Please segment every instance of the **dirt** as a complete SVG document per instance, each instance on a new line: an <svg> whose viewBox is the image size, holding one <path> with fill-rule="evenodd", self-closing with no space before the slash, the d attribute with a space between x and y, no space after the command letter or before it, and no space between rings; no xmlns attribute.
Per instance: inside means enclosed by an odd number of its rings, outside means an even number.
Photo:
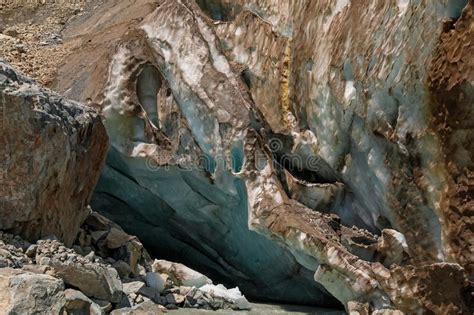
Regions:
<svg viewBox="0 0 474 315"><path fill-rule="evenodd" d="M72 21L88 14L94 6L98 5L101 1L88 2L84 1L24 1L10 1L0 2L0 58L8 62L46 87L51 87L55 79L58 67L69 52L63 43L62 32Z"/></svg>

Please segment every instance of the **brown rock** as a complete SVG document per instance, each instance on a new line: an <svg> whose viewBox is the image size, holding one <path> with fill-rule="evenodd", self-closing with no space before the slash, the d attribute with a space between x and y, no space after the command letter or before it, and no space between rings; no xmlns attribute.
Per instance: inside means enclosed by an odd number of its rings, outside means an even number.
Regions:
<svg viewBox="0 0 474 315"><path fill-rule="evenodd" d="M131 237L131 236L126 233L122 230L115 227L112 227L108 234L106 239L107 243L107 245L110 249L114 249L118 248L127 242Z"/></svg>
<svg viewBox="0 0 474 315"><path fill-rule="evenodd" d="M36 86L33 82L16 71L6 63L0 62L0 75L7 78L0 82L0 106L3 110L2 133L0 140L0 169L4 170L0 195L0 229L9 229L15 234L19 234L28 240L33 241L48 235L55 235L67 245L71 245L81 224L88 212L86 207L101 170L107 149L107 135L99 117L93 110L75 102L67 100L49 91Z"/></svg>

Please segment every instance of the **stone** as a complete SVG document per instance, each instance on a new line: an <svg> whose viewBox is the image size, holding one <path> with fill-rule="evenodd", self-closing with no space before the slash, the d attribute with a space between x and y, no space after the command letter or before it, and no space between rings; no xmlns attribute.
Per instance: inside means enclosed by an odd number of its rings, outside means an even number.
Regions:
<svg viewBox="0 0 474 315"><path fill-rule="evenodd" d="M110 263L114 264L111 259L118 261L121 260L129 266L134 277L140 276L139 264L146 265L148 269L151 269L152 260L137 238L124 232L120 226L102 216L94 211L92 211L86 219L83 225L83 229L87 231L84 237L90 237L93 242L92 246L96 253ZM80 238L76 241L80 243ZM86 251L84 246L83 251Z"/></svg>
<svg viewBox="0 0 474 315"><path fill-rule="evenodd" d="M173 294L173 299L175 304L179 305L184 302L185 298L185 296L180 294L174 293Z"/></svg>
<svg viewBox="0 0 474 315"><path fill-rule="evenodd" d="M165 286L165 282L164 281L161 277L159 273L153 272L147 272L145 277L147 286L157 289L160 293L164 290Z"/></svg>
<svg viewBox="0 0 474 315"><path fill-rule="evenodd" d="M231 303L233 308L241 310L246 310L251 309L250 304L246 298L241 293L238 287L231 289L227 289L222 284L217 285L207 284L202 287L198 290L208 294L213 298L215 297L223 299Z"/></svg>
<svg viewBox="0 0 474 315"><path fill-rule="evenodd" d="M192 287L200 287L213 282L210 279L204 275L183 265L184 264L170 262L165 260L155 260L152 266L153 270L156 272L172 275L174 279L178 282L176 285L180 285Z"/></svg>
<svg viewBox="0 0 474 315"><path fill-rule="evenodd" d="M16 269L6 268L0 268L0 302L1 310L7 314L48 314L46 313L60 314L66 302L64 292L64 284L62 280L43 274L36 274Z"/></svg>
<svg viewBox="0 0 474 315"><path fill-rule="evenodd" d="M69 261L61 261L58 256L54 248L60 245L57 241L42 240L38 242L36 261L40 261L41 264L49 266L54 269L56 276L61 278L65 283L78 289L90 298L95 298L109 301L115 303L120 301L122 294L122 286L117 271L113 268L103 264L91 261L90 257L77 257L77 262ZM68 249L65 251L70 254L75 254L74 250Z"/></svg>
<svg viewBox="0 0 474 315"><path fill-rule="evenodd" d="M94 315L102 315L103 312L100 306L87 297L81 292L73 289L67 289L64 291L65 299L66 299L65 310L67 314L75 314L79 315L83 314L85 315L89 314Z"/></svg>
<svg viewBox="0 0 474 315"><path fill-rule="evenodd" d="M93 251L89 252L86 256L85 254L84 259L89 260L87 261L93 262L95 258L95 253L96 252Z"/></svg>
<svg viewBox="0 0 474 315"><path fill-rule="evenodd" d="M166 305L173 304L177 304L176 299L175 301L175 296L172 294L170 293L165 296L166 301Z"/></svg>
<svg viewBox="0 0 474 315"><path fill-rule="evenodd" d="M126 252L127 253L125 258L126 258L131 268L132 273L136 276L138 276L140 272L139 267L138 269L138 264L140 260L143 260L145 264L150 264L152 260L147 257L145 257L149 254L143 249L143 245L136 240L131 240L125 244Z"/></svg>
<svg viewBox="0 0 474 315"><path fill-rule="evenodd" d="M127 242L130 238L130 236L121 230L113 226L107 235L106 242L107 242L107 246L112 249L115 249L121 246Z"/></svg>
<svg viewBox="0 0 474 315"><path fill-rule="evenodd" d="M28 257L34 257L36 254L37 245L32 245L29 247L28 248L25 253Z"/></svg>
<svg viewBox="0 0 474 315"><path fill-rule="evenodd" d="M158 289L144 286L140 288L138 292L141 296L143 296L152 300L156 303L159 303L160 301L160 292Z"/></svg>
<svg viewBox="0 0 474 315"><path fill-rule="evenodd" d="M84 255L84 251L83 250L80 246L76 245L72 246L72 248L76 253L80 255Z"/></svg>
<svg viewBox="0 0 474 315"><path fill-rule="evenodd" d="M129 295L123 294L120 300L116 305L115 303L115 308L117 309L128 308L132 306L131 299L130 301Z"/></svg>
<svg viewBox="0 0 474 315"><path fill-rule="evenodd" d="M88 296L109 301L114 303L120 300L122 292L122 287L117 272L112 268L90 264L78 265L80 264L63 265L53 260L50 266L54 268L56 275L62 279L68 284L78 288Z"/></svg>
<svg viewBox="0 0 474 315"><path fill-rule="evenodd" d="M178 309L178 306L174 304L168 304L164 307L166 307L166 309L170 310L174 310Z"/></svg>
<svg viewBox="0 0 474 315"><path fill-rule="evenodd" d="M114 261L113 266L117 271L121 279L126 278L128 278L131 272L132 271L130 266L125 262L121 260L119 260L115 262Z"/></svg>
<svg viewBox="0 0 474 315"><path fill-rule="evenodd" d="M6 172L2 182L3 188L0 192L0 212L1 218L0 229L7 229L30 241L35 241L41 237L53 234L70 246L75 238L80 226L88 211L86 207L103 165L107 148L107 134L96 111L79 103L68 100L50 91L40 87L5 62L0 62L0 74L9 78L0 84L0 96L3 119L0 155L6 157L0 161L0 168Z"/></svg>
<svg viewBox="0 0 474 315"><path fill-rule="evenodd" d="M5 29L4 29L2 33L8 36L12 37L16 37L18 36L18 32L15 28L9 27Z"/></svg>
<svg viewBox="0 0 474 315"><path fill-rule="evenodd" d="M347 310L349 314L350 315L371 315L370 308L370 306L366 303L362 303L355 301L349 301L347 304Z"/></svg>
<svg viewBox="0 0 474 315"><path fill-rule="evenodd" d="M179 294L184 295L182 296L187 296L193 289L193 287L180 286L179 289Z"/></svg>
<svg viewBox="0 0 474 315"><path fill-rule="evenodd" d="M37 257L36 260L37 261L39 265L45 266L49 266L51 263L51 259L50 257L46 257L42 256L44 257Z"/></svg>
<svg viewBox="0 0 474 315"><path fill-rule="evenodd" d="M140 289L144 287L145 287L145 283L140 281L134 281L130 282L125 282L122 284L123 288L123 292L128 295L139 292Z"/></svg>
<svg viewBox="0 0 474 315"><path fill-rule="evenodd" d="M96 243L105 236L108 232L106 231L93 231L89 234L91 234L92 240Z"/></svg>
<svg viewBox="0 0 474 315"><path fill-rule="evenodd" d="M27 265L23 265L22 270L33 273L40 274L48 274L54 276L54 271L49 266L45 265L42 265L31 264Z"/></svg>
<svg viewBox="0 0 474 315"><path fill-rule="evenodd" d="M109 301L102 300L96 299L92 299L100 308L102 311L102 312L107 314L112 310L113 306Z"/></svg>

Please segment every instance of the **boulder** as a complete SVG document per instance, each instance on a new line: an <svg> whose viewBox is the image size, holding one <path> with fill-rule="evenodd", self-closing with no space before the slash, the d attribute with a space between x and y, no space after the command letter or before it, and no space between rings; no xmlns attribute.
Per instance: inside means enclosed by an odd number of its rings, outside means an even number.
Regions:
<svg viewBox="0 0 474 315"><path fill-rule="evenodd" d="M231 308L242 310L246 310L251 309L250 304L246 298L241 293L238 287L232 289L228 289L221 284L215 285L207 284L198 289L201 291L209 294L214 298L219 298L225 300L229 304Z"/></svg>
<svg viewBox="0 0 474 315"><path fill-rule="evenodd" d="M164 260L155 260L152 267L155 272L163 273L171 276L176 285L180 286L179 285L199 288L207 284L212 284L212 282L209 278L202 274L182 264L168 261Z"/></svg>
<svg viewBox="0 0 474 315"><path fill-rule="evenodd" d="M145 277L147 286L156 289L160 292L161 292L164 290L165 286L165 282L164 280L159 273L153 272L147 272Z"/></svg>
<svg viewBox="0 0 474 315"><path fill-rule="evenodd" d="M54 234L68 246L72 244L80 225L88 213L87 206L105 160L108 144L106 132L97 113L91 108L76 102L68 100L39 86L6 63L0 60L0 104L2 119L0 143L0 167L3 171L2 186L0 193L0 229L7 229L15 234L19 234L29 241L34 241L42 237Z"/></svg>
<svg viewBox="0 0 474 315"><path fill-rule="evenodd" d="M81 228L80 232L75 243L82 248L78 252L84 252L87 246L91 246L96 254L109 261L114 260L112 263L119 272L121 278L128 277L130 273L134 276L139 276L140 272L140 264L144 265L146 270L150 270L152 260L140 241L135 236L127 234L121 227L113 222L94 211L91 211Z"/></svg>
<svg viewBox="0 0 474 315"><path fill-rule="evenodd" d="M66 303L65 308L66 314L77 315L100 315L104 314L100 306L87 297L81 292L73 289L66 289L64 292Z"/></svg>
<svg viewBox="0 0 474 315"><path fill-rule="evenodd" d="M60 314L66 302L64 292L64 284L62 280L43 274L36 274L16 269L8 268L0 268L0 310L6 314Z"/></svg>
<svg viewBox="0 0 474 315"><path fill-rule="evenodd" d="M122 294L122 286L117 271L113 268L96 261L97 258L92 254L90 259L76 254L72 249L67 249L57 241L51 240L39 240L38 245L36 260L39 264L49 266L53 268L56 275L65 281L65 283L81 290L88 297L100 299L116 303L120 301ZM60 251L64 253L57 253Z"/></svg>

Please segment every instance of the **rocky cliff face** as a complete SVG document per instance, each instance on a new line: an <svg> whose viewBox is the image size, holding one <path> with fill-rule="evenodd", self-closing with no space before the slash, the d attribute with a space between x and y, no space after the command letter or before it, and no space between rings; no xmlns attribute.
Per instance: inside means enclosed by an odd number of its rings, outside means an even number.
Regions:
<svg viewBox="0 0 474 315"><path fill-rule="evenodd" d="M349 310L398 309L406 313L469 313L469 282L473 269L472 187L473 173L473 23L473 1L336 1L210 0L148 1L107 1L71 20L63 31L64 49L70 52L58 68L54 89L101 110L111 143L106 164L92 200L93 206L141 238L152 254L188 264L227 284L237 284L250 297L297 303L336 305L334 297Z"/></svg>

